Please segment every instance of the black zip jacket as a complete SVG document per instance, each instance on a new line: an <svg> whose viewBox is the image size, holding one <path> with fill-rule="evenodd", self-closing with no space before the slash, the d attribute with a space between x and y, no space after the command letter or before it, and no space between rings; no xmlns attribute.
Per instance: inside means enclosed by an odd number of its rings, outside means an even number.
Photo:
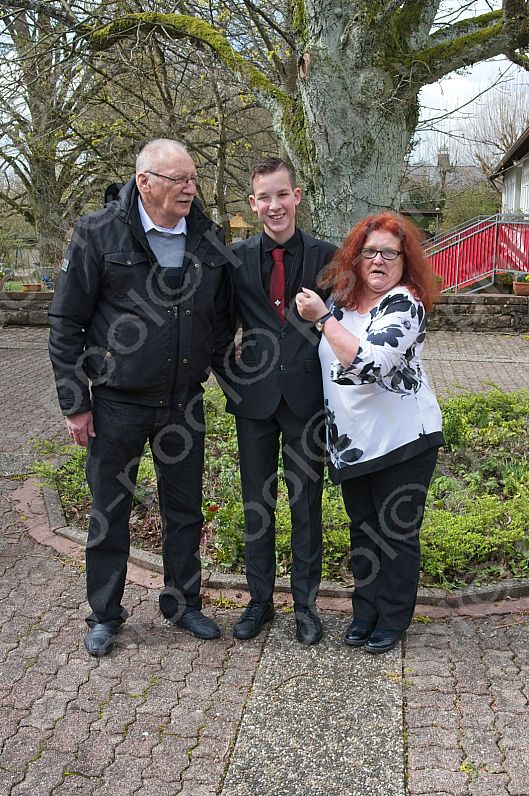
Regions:
<svg viewBox="0 0 529 796"><path fill-rule="evenodd" d="M63 415L91 410L90 386L94 395L128 403L182 408L199 393L211 367L222 377L226 350L233 339L230 335L225 266L227 257L221 230L204 215L198 202L194 201L187 219L186 253L182 269L162 269L157 263L142 226L137 205L138 192L133 177L122 190L118 199L99 211L83 217L77 222L61 268L49 314L50 328L49 349Z"/></svg>

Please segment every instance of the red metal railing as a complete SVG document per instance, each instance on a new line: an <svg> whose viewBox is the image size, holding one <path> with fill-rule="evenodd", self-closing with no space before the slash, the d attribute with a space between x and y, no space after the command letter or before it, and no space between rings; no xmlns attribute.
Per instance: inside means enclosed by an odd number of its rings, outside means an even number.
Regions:
<svg viewBox="0 0 529 796"><path fill-rule="evenodd" d="M498 214L490 217L478 217L465 225L445 233L425 245L425 251L433 269L442 279L442 291L457 290L488 278L492 283L496 272L529 272L529 216Z"/></svg>

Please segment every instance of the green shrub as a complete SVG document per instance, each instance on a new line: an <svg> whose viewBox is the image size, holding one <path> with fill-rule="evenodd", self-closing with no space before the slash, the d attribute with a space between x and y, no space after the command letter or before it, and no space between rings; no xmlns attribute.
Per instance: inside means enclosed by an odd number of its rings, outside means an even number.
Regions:
<svg viewBox="0 0 529 796"><path fill-rule="evenodd" d="M214 548L215 552L214 559L216 563L229 570L236 569L244 564L244 516L241 502L226 501L219 509L215 518Z"/></svg>
<svg viewBox="0 0 529 796"><path fill-rule="evenodd" d="M506 574L514 574L522 565L527 549L527 531L529 527L529 494L524 487L523 493L508 502L495 495L485 495L478 498L466 498L459 515L445 509L430 509L426 512L421 535L421 566L423 574L432 578L433 582L447 585L455 581L470 579L466 576L482 564L503 564ZM511 570L510 559L514 563Z"/></svg>
<svg viewBox="0 0 529 796"><path fill-rule="evenodd" d="M58 490L64 510L68 519L75 519L82 528L86 525L86 516L90 503L90 492L86 482L85 467L86 452L84 448L71 445L62 446L37 440L34 444L38 454L44 456L59 457L60 465L55 464L45 459L40 460L34 465L33 470L44 484L51 486L55 486Z"/></svg>

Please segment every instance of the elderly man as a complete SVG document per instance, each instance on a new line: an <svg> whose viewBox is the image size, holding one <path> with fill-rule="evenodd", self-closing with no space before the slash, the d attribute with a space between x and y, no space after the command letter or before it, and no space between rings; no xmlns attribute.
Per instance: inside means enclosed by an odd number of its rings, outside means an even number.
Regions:
<svg viewBox="0 0 529 796"><path fill-rule="evenodd" d="M203 213L195 197L197 176L194 162L182 144L165 138L148 141L137 156L136 175L121 190L117 200L78 221L64 259L50 313L50 351L60 403L71 439L87 448L87 478L93 497L86 554L87 595L91 608L85 646L90 655L101 656L112 651L118 630L127 617L122 601L130 543L129 520L139 461L148 440L157 470L163 541L164 588L158 601L164 618L203 639L215 639L221 634L216 624L201 612L199 544L203 520L201 505L204 440L202 386L211 365L220 371L230 338L225 283L225 257L221 231Z"/></svg>

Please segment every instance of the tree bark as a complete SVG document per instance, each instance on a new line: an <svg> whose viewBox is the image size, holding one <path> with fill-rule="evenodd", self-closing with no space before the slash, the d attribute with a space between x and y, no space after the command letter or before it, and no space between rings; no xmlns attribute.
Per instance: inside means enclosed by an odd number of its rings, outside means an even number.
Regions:
<svg viewBox="0 0 529 796"><path fill-rule="evenodd" d="M213 219L223 228L226 240L231 242L231 232L225 198L226 188L226 167L227 149L228 143L227 138L226 123L223 106L226 99L219 90L215 86L214 93L216 112L216 118L218 130L218 138L217 161L214 167L214 183L213 194L214 204Z"/></svg>
<svg viewBox="0 0 529 796"><path fill-rule="evenodd" d="M303 109L312 142L310 161L290 153L307 187L316 234L338 242L358 219L384 208L398 209L400 198L400 187L405 158L418 118L416 94L395 96L390 76L373 67L356 70L348 86L335 76L346 77L340 58L332 59L327 51L324 59L312 58L313 66L301 87Z"/></svg>

